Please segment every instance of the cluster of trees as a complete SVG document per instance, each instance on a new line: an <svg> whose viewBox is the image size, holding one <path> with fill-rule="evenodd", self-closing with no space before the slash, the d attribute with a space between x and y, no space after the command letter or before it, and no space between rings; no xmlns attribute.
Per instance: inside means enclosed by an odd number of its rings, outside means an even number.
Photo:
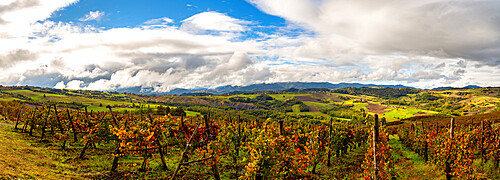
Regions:
<svg viewBox="0 0 500 180"><path fill-rule="evenodd" d="M342 118L345 119L349 119L354 123L360 123L364 124L365 123L365 119L366 113L363 108L360 110L352 109L348 106L339 105L331 108L321 110L321 112L328 115L332 117Z"/></svg>
<svg viewBox="0 0 500 180"><path fill-rule="evenodd" d="M247 103L255 104L254 105L263 109L270 110L275 110L275 111L284 113L285 112L293 112L292 106L297 105L299 105L299 108L301 112L305 112L309 111L309 107L302 102L294 98L288 99L283 101L279 100L276 100L270 96L266 94L260 94L254 98L242 97L232 97L228 99L232 102Z"/></svg>
<svg viewBox="0 0 500 180"><path fill-rule="evenodd" d="M272 97L266 94L261 94L254 98L240 97L232 97L228 99L232 102L249 103L258 103L262 101L266 101L275 100Z"/></svg>
<svg viewBox="0 0 500 180"><path fill-rule="evenodd" d="M426 102L435 101L441 99L442 99L442 97L431 95L433 94L427 93L426 93L422 94L423 95L417 97L416 101Z"/></svg>
<svg viewBox="0 0 500 180"><path fill-rule="evenodd" d="M186 112L184 110L182 106L177 107L175 108L171 108L167 106L165 106L159 105L158 107L157 105L157 109L156 113L159 115L167 115L169 114L173 116L186 116Z"/></svg>
<svg viewBox="0 0 500 180"><path fill-rule="evenodd" d="M367 88L369 87L358 88L348 87L350 88L338 89L334 90L333 92L337 93L355 95L368 95L386 99L395 98L397 98L405 96L408 94L416 94L420 92L420 90L408 88Z"/></svg>

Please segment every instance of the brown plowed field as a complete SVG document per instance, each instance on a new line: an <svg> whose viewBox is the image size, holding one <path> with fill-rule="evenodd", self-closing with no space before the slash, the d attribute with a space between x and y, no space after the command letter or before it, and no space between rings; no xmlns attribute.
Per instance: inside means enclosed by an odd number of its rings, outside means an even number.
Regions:
<svg viewBox="0 0 500 180"><path fill-rule="evenodd" d="M369 104L365 107L367 108L369 112L378 114L382 114L389 111L390 110L386 110L385 111L386 107L381 105L372 103L367 103Z"/></svg>
<svg viewBox="0 0 500 180"><path fill-rule="evenodd" d="M321 103L325 103L321 101L320 101L317 99L310 96L296 96L296 98L300 101L307 101Z"/></svg>

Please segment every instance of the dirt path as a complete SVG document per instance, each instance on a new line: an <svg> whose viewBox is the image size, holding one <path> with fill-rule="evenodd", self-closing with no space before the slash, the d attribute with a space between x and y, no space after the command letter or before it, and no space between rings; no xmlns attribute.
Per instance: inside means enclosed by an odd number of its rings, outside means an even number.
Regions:
<svg viewBox="0 0 500 180"><path fill-rule="evenodd" d="M54 151L47 147L44 147L34 139L26 137L22 134L13 131L14 127L12 124L6 123L0 123L0 179L83 179L79 174L75 173L76 167L71 165L59 162L64 158L58 156Z"/></svg>
<svg viewBox="0 0 500 180"><path fill-rule="evenodd" d="M395 171L400 179L445 179L444 174L441 170L437 170L435 165L424 161L423 157L420 156L414 152L410 151L403 147L399 141L399 137L390 135L389 144L392 150L392 154L395 165Z"/></svg>

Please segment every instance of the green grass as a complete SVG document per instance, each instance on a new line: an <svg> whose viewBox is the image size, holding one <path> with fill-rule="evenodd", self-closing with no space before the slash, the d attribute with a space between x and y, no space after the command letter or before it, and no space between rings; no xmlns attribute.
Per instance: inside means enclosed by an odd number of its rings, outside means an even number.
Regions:
<svg viewBox="0 0 500 180"><path fill-rule="evenodd" d="M38 94L40 95L31 96L30 98L33 100L40 100L44 98L45 95L45 98L50 97L48 98L53 97L66 97L66 95L52 94Z"/></svg>
<svg viewBox="0 0 500 180"><path fill-rule="evenodd" d="M191 117L201 116L201 113L192 111L184 111L186 112L186 116Z"/></svg>
<svg viewBox="0 0 500 180"><path fill-rule="evenodd" d="M365 103L354 103L354 107L353 105L352 109L360 110L361 109L365 109L365 107L369 104Z"/></svg>
<svg viewBox="0 0 500 180"><path fill-rule="evenodd" d="M296 113L300 113L300 107L299 109L300 105L298 104L294 105L292 107L293 112Z"/></svg>
<svg viewBox="0 0 500 180"><path fill-rule="evenodd" d="M16 100L20 101L22 100L17 98L6 96L1 96L0 99L0 101L15 101Z"/></svg>
<svg viewBox="0 0 500 180"><path fill-rule="evenodd" d="M329 106L329 104L316 102L307 101L303 101L303 103L309 106L312 106L325 107Z"/></svg>
<svg viewBox="0 0 500 180"><path fill-rule="evenodd" d="M436 169L437 167L429 162L425 162L423 158L414 152L406 149L402 145L399 139L398 135L389 135L389 145L392 149L392 158L395 164L394 168L396 173L399 178L397 179L443 179L444 175L443 171Z"/></svg>
<svg viewBox="0 0 500 180"><path fill-rule="evenodd" d="M254 98L258 96L259 95L261 94L239 94L239 95L223 96L221 96L227 99L234 97L241 97L250 98Z"/></svg>
<svg viewBox="0 0 500 180"><path fill-rule="evenodd" d="M437 114L437 112L425 110L415 109L417 108L405 107L407 108L400 107L402 108L389 108L391 109L390 111L383 114L383 115L388 116L392 118L399 119L404 119L412 117L414 117L416 113L420 112L432 114Z"/></svg>
<svg viewBox="0 0 500 180"><path fill-rule="evenodd" d="M276 100L280 100L281 101L293 98L297 96L308 96L312 94L295 94L289 93L286 93L282 94L267 94L272 97Z"/></svg>
<svg viewBox="0 0 500 180"><path fill-rule="evenodd" d="M331 117L330 116L321 112L317 111L313 112L297 112L299 113L294 112L289 114L301 114L305 115L318 116L322 116L327 118Z"/></svg>
<svg viewBox="0 0 500 180"><path fill-rule="evenodd" d="M26 137L22 134L16 132L12 132L13 126L2 124L0 127L0 153L0 179L84 179L75 171L79 168L70 164L62 163L62 159L69 158L58 152L54 151L52 147L48 147L44 144L40 144L35 139Z"/></svg>
<svg viewBox="0 0 500 180"><path fill-rule="evenodd" d="M133 103L125 101L119 101L103 99L96 99L90 98L83 96L70 96L55 94L35 92L30 90L10 90L5 92L21 94L30 98L33 100L43 102L55 102L74 103L72 102L80 103L87 106L87 111L98 111L102 112L105 111L109 111L109 109L105 107L109 105L111 106L122 105L130 105L134 104L137 106L142 105L146 110L148 107L154 112L159 105L155 104L149 104ZM122 112L129 111L136 111L140 109L136 108L117 107L119 108L113 108L114 111ZM195 117L202 114L197 112L189 111L185 111L187 116L191 117ZM4 99L2 95L1 101L6 101L19 100L19 99L6 96ZM119 95L107 93L107 94L115 96L126 96L123 94L119 94ZM257 96L255 95L248 95L251 96ZM174 106L169 108L175 108ZM80 95L75 93L73 94Z"/></svg>
<svg viewBox="0 0 500 180"><path fill-rule="evenodd" d="M475 97L471 99L471 103L475 105L485 104L487 105L492 104L490 103L500 102L500 100L497 98L491 97L481 96L479 97Z"/></svg>

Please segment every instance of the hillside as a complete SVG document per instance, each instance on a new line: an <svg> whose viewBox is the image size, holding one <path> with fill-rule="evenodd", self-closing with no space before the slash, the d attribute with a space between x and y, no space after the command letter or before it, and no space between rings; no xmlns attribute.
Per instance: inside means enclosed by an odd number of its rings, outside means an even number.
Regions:
<svg viewBox="0 0 500 180"><path fill-rule="evenodd" d="M179 95L181 94L202 93L218 95L222 94L237 93L251 93L269 91L282 91L290 89L338 89L350 87L358 88L363 87L381 87L400 88L404 88L407 86L399 85L381 85L371 84L349 83L342 83L334 84L326 82L281 82L277 83L270 83L254 84L246 86L223 86L211 89L174 89L168 92L155 92L153 88L148 88L138 87L118 89L118 92L134 93L139 94L146 94L171 95L175 94Z"/></svg>
<svg viewBox="0 0 500 180"><path fill-rule="evenodd" d="M423 159L422 150L412 151L421 147L416 143L408 143L408 138L423 139L406 132L416 127L422 129L417 132L434 132L437 128L446 133L450 118L454 117L459 132L477 135L478 130L470 131L471 127L500 121L500 88L487 88L440 90L422 90L407 88L370 87L334 89L290 89L283 91L271 91L220 95L196 94L190 96L168 95L147 95L126 93L42 88L36 87L1 87L0 95L0 135L12 141L0 141L0 145L5 155L0 157L5 170L0 173L0 178L36 178L115 179L166 178L174 176L190 179L203 179L220 176L226 178L245 177L260 170L254 165L255 161L264 161L270 163L268 167L262 165L268 176L277 177L281 163L291 159L295 166L289 166L291 174L282 176L333 179L357 179L366 177L367 162L363 159L369 156L370 148L369 138L371 124L377 119L384 124L381 128L389 134L381 133L382 140L379 145L391 150L379 152L397 160L391 170L398 173L390 176L411 179L430 179L442 176L439 164L431 164ZM439 144L447 135L438 136L434 133L433 148L440 148ZM480 177L497 178L497 171L487 171ZM331 156L327 156L326 144L332 148ZM38 173L27 168L44 170ZM328 137L328 133L333 133L332 142ZM466 142L456 142L461 146ZM19 166L26 168L10 168ZM262 155L254 153L261 151Z"/></svg>
<svg viewBox="0 0 500 180"><path fill-rule="evenodd" d="M343 120L353 120L360 119L366 114L372 115L378 114L390 121L418 116L434 115L455 116L475 115L497 111L500 103L499 88L456 89L452 90L421 90L409 88L367 87L355 88L351 87L329 90L333 87L353 85L352 84L306 83L279 83L265 85L268 89L301 88L314 86L322 89L302 89L298 91L285 90L267 91L254 93L246 92L242 94L210 95L197 94L193 96L163 95L146 95L127 93L90 91L84 90L66 90L32 87L1 87L0 92L1 101L15 101L40 106L46 104L51 104L74 109L93 111L107 111L108 105L118 111L129 112L140 111L145 113L162 114L156 111L159 106L173 108L183 106L188 116L196 116L207 111L228 111L242 113L252 117L264 119L288 116L322 121L331 117ZM253 91L262 85L254 85L246 87L227 87L222 89L244 90Z"/></svg>

